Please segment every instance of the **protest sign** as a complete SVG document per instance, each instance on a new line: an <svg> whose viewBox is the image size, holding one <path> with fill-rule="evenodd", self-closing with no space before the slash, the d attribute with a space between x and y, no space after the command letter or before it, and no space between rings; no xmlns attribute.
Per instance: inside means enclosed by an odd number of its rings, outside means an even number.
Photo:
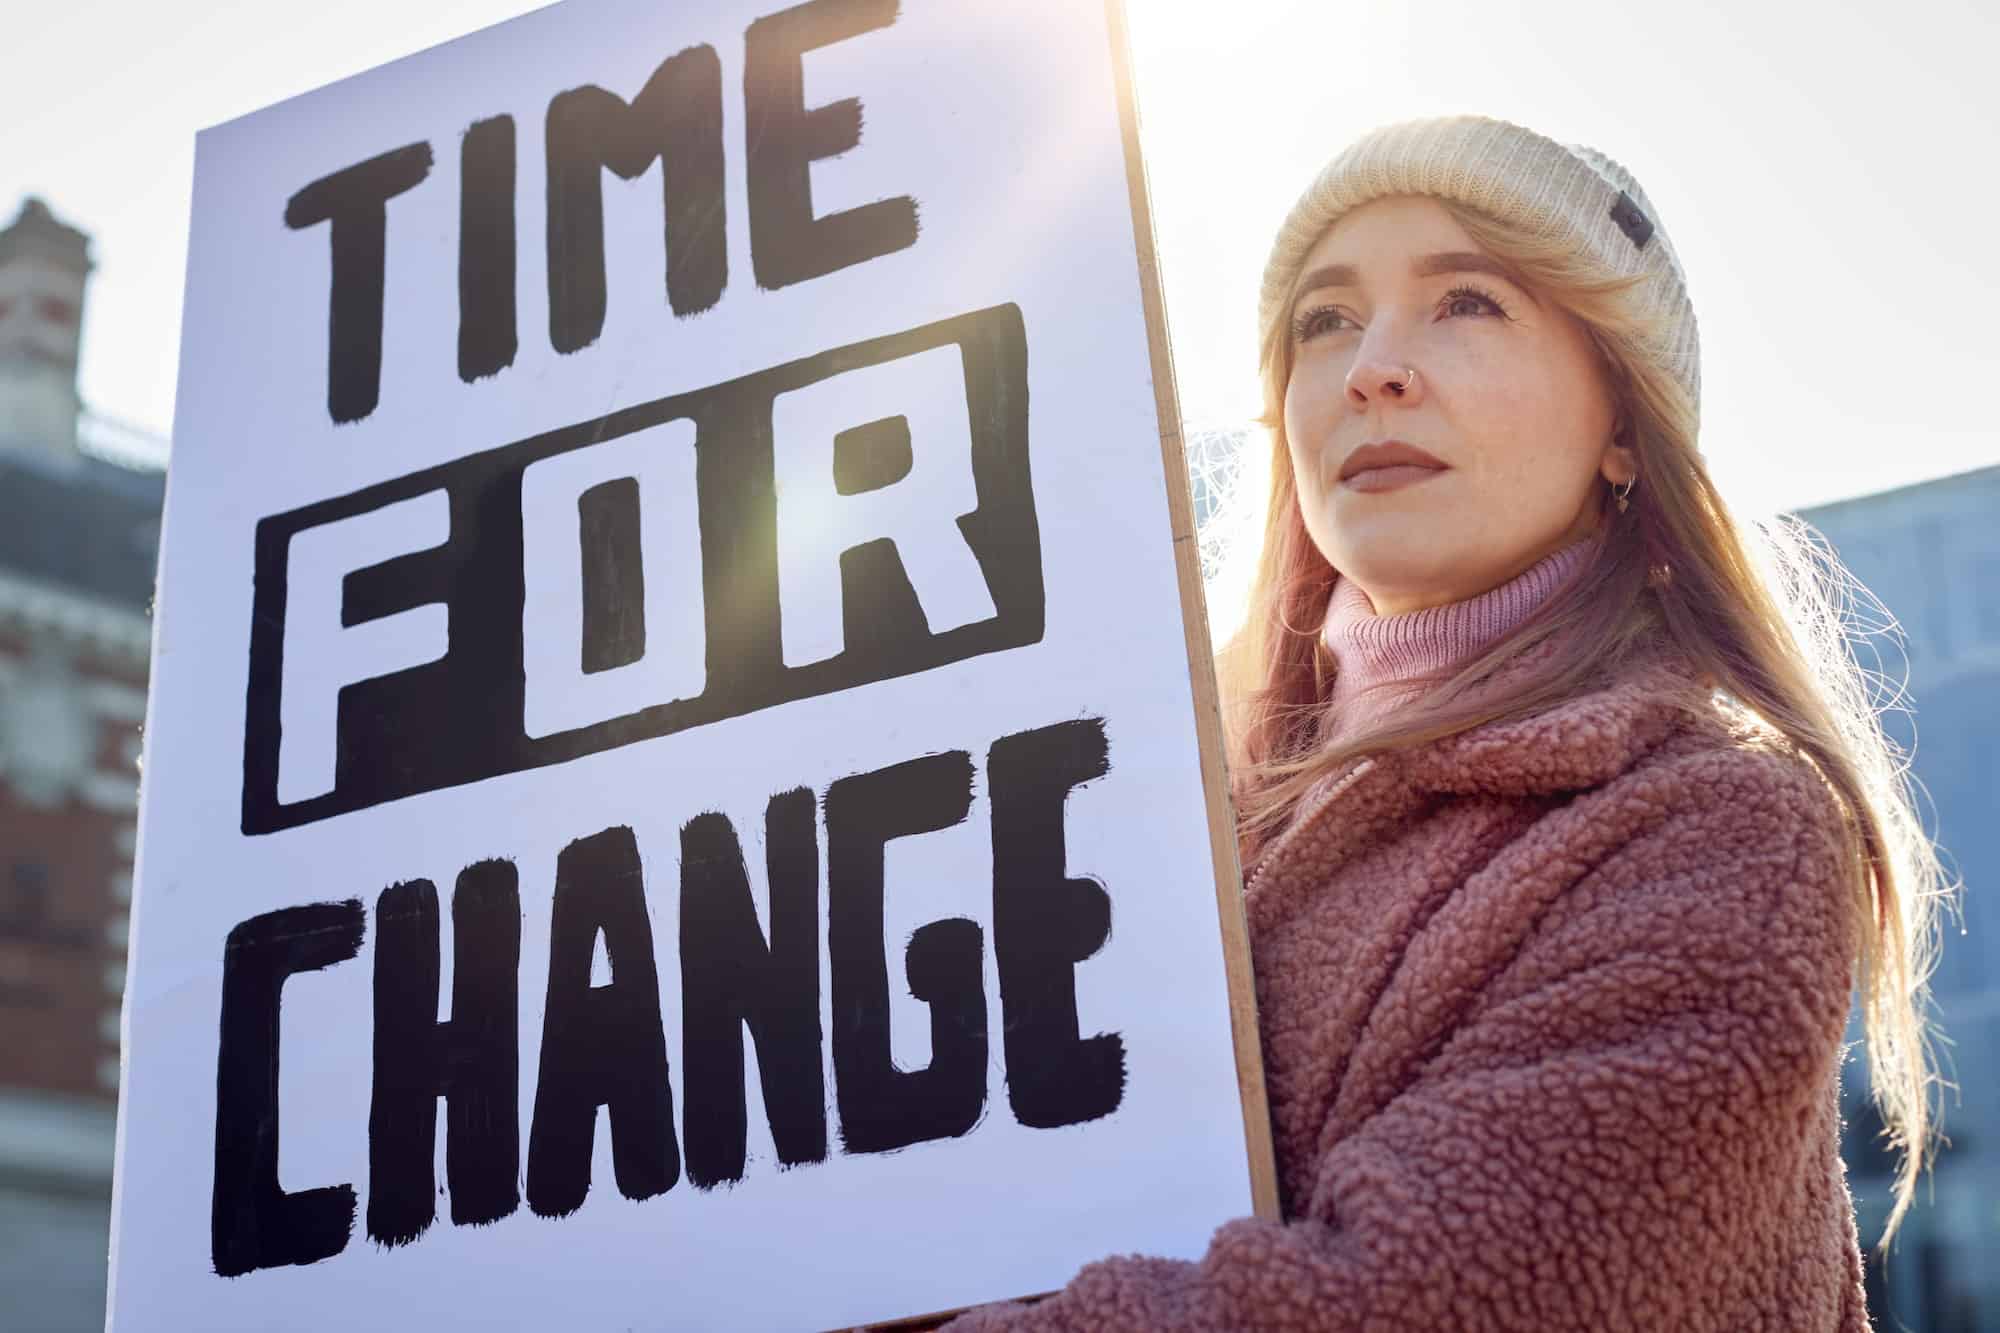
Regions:
<svg viewBox="0 0 2000 1333"><path fill-rule="evenodd" d="M1215 1224L1275 1200L1213 693L1119 11L1087 4L571 0L207 131L199 138L177 421L164 527L129 977L113 1239L112 1328L819 1328L898 1318L1051 1289L1102 1253L1199 1254Z"/></svg>

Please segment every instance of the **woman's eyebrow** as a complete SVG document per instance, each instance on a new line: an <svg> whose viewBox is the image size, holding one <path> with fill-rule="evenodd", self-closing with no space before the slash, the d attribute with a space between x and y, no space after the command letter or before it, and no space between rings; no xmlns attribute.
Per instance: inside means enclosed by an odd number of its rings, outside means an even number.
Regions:
<svg viewBox="0 0 2000 1333"><path fill-rule="evenodd" d="M1418 257L1411 265L1412 276L1421 278L1454 273L1485 273L1511 281L1513 277L1496 261L1480 252L1441 252ZM1309 271L1301 279L1297 289L1300 295L1316 289L1360 286L1357 270L1350 264L1331 264Z"/></svg>

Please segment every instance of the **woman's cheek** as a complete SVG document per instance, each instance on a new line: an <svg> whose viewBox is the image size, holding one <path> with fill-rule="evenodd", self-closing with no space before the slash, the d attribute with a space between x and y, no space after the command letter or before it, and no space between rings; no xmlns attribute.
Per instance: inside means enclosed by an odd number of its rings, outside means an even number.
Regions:
<svg viewBox="0 0 2000 1333"><path fill-rule="evenodd" d="M1294 443L1295 454L1303 455L1301 460L1315 456L1326 444L1337 419L1334 413L1340 402L1339 394L1328 393L1323 377L1295 375L1286 398L1285 420L1288 440Z"/></svg>
<svg viewBox="0 0 2000 1333"><path fill-rule="evenodd" d="M1315 485L1311 461L1318 432L1306 407L1305 396L1295 378L1286 396L1284 414L1285 437L1296 483L1308 499Z"/></svg>

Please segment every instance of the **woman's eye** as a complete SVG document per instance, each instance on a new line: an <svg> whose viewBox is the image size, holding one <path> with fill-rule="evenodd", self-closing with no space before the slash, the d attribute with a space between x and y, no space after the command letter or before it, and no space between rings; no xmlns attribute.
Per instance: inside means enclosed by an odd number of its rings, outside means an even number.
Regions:
<svg viewBox="0 0 2000 1333"><path fill-rule="evenodd" d="M1495 314L1503 318L1511 318L1504 306L1496 297L1476 287L1460 286L1448 292L1441 303L1441 309L1448 315L1472 315Z"/></svg>
<svg viewBox="0 0 2000 1333"><path fill-rule="evenodd" d="M1303 343L1324 333L1337 331L1345 321L1345 317L1331 307L1318 307L1301 313L1293 321L1294 341Z"/></svg>

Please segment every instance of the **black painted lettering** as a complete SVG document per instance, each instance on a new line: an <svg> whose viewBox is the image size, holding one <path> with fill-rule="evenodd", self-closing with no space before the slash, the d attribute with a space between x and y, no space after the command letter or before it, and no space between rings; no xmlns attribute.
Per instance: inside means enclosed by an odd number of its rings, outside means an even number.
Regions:
<svg viewBox="0 0 2000 1333"><path fill-rule="evenodd" d="M436 1186L433 1169L438 1097L447 1102L446 1174L455 1225L486 1224L511 1214L519 1204L518 1035L519 892L515 867L505 860L485 860L461 871L452 901L454 962L450 1020L436 1021L440 983L439 908L435 886L422 879L392 886L379 896L375 953L373 1080L369 1123L370 1175L367 1227L370 1238L388 1246L410 1243L434 1221Z"/></svg>
<svg viewBox="0 0 2000 1333"><path fill-rule="evenodd" d="M980 926L965 918L931 921L913 934L906 949L906 966L911 992L930 1006L932 1061L924 1070L898 1071L892 1061L888 980L884 939L884 845L889 839L948 828L966 819L971 800L972 766L966 752L957 751L920 758L832 783L826 797L833 1062L843 1145L851 1153L889 1151L922 1141L965 1134L978 1120L986 1095L987 1032Z"/></svg>
<svg viewBox="0 0 2000 1333"><path fill-rule="evenodd" d="M492 375L511 364L518 349L516 299L516 138L513 117L503 115L474 122L461 142L458 374L467 383Z"/></svg>
<svg viewBox="0 0 2000 1333"><path fill-rule="evenodd" d="M335 423L358 421L373 412L379 398L383 337L387 200L415 187L429 174L433 159L429 143L419 141L318 179L292 195L283 214L286 225L296 230L330 222L331 278L329 305L328 409Z"/></svg>
<svg viewBox="0 0 2000 1333"><path fill-rule="evenodd" d="M1020 1124L1047 1129L1102 1117L1120 1105L1125 1081L1125 1056L1121 1037L1108 1033L1080 1040L1073 967L1102 947L1110 932L1110 898L1097 880L1065 876L1064 808L1069 789L1109 773L1108 744L1101 718L1061 723L1004 737L991 746L987 767L992 812L995 951L1000 987L1009 1100Z"/></svg>
<svg viewBox="0 0 2000 1333"><path fill-rule="evenodd" d="M712 47L690 47L663 61L631 104L593 84L556 94L547 111L547 243L551 345L560 353L572 353L593 343L602 331L606 299L601 171L607 168L626 180L637 178L657 159L662 165L667 302L677 316L688 316L715 306L727 282L720 62Z"/></svg>
<svg viewBox="0 0 2000 1333"><path fill-rule="evenodd" d="M357 1204L350 1183L285 1193L278 1183L280 1014L281 990L288 976L340 963L357 955L366 924L360 900L294 907L253 917L233 927L226 940L223 963L212 1205L212 1260L216 1274L229 1278L265 1268L312 1263L339 1253L348 1242Z"/></svg>
<svg viewBox="0 0 2000 1333"><path fill-rule="evenodd" d="M823 1161L826 1145L818 957L818 866L815 801L810 790L797 789L771 798L766 817L770 941L760 932L740 847L729 821L721 814L702 814L682 828L681 958L683 983L685 1102L683 1126L689 1179L702 1189L743 1177L747 1121L742 1032L747 1025L754 1041L765 1108L781 1165Z"/></svg>
<svg viewBox="0 0 2000 1333"><path fill-rule="evenodd" d="M637 844L630 827L618 826L568 844L558 857L551 930L551 951L543 1036L526 1174L529 1207L540 1216L564 1216L580 1207L589 1191L592 1148L598 1107L608 1107L614 1171L619 1191L635 1201L664 1193L678 1181L680 1169L652 939ZM610 965L610 984L591 986L592 959L600 933Z"/></svg>
<svg viewBox="0 0 2000 1333"><path fill-rule="evenodd" d="M640 490L637 480L629 477L603 482L583 492L577 500L582 577L581 667L584 673L596 673L629 664L644 657L646 639L644 566L641 525Z"/></svg>
<svg viewBox="0 0 2000 1333"><path fill-rule="evenodd" d="M261 834L419 793L546 765L762 709L1037 642L1044 631L1045 593L1030 468L1025 330L1018 307L998 306L891 336L834 349L730 382L641 404L262 519L257 526L244 738L243 830ZM695 420L706 687L697 698L666 698L628 714L544 737L526 735L524 643L546 626L524 624L522 476L530 464L680 418ZM977 507L955 520L988 585L995 616L931 633L890 543L842 553L845 650L822 661L789 667L783 660L772 433L776 397L841 373L942 346L955 346L962 358ZM449 644L442 658L346 684L337 697L337 762L332 790L280 803L278 780L290 551L298 533L435 491L449 497L449 541L347 575L341 617L348 626L438 601L448 606ZM620 661L619 636L612 635L603 662ZM599 551L625 550L628 538L607 538Z"/></svg>
<svg viewBox="0 0 2000 1333"><path fill-rule="evenodd" d="M906 194L824 216L814 217L810 184L810 163L853 149L861 140L863 116L860 100L851 98L808 110L804 105L802 56L809 51L893 24L899 9L898 0L813 0L753 21L746 31L745 106L746 162L754 276L759 287L771 291L914 245L918 230L917 204Z"/></svg>
<svg viewBox="0 0 2000 1333"><path fill-rule="evenodd" d="M833 470L837 495L852 495L886 487L904 479L912 469L914 461L908 418L899 415L837 432L833 442Z"/></svg>

